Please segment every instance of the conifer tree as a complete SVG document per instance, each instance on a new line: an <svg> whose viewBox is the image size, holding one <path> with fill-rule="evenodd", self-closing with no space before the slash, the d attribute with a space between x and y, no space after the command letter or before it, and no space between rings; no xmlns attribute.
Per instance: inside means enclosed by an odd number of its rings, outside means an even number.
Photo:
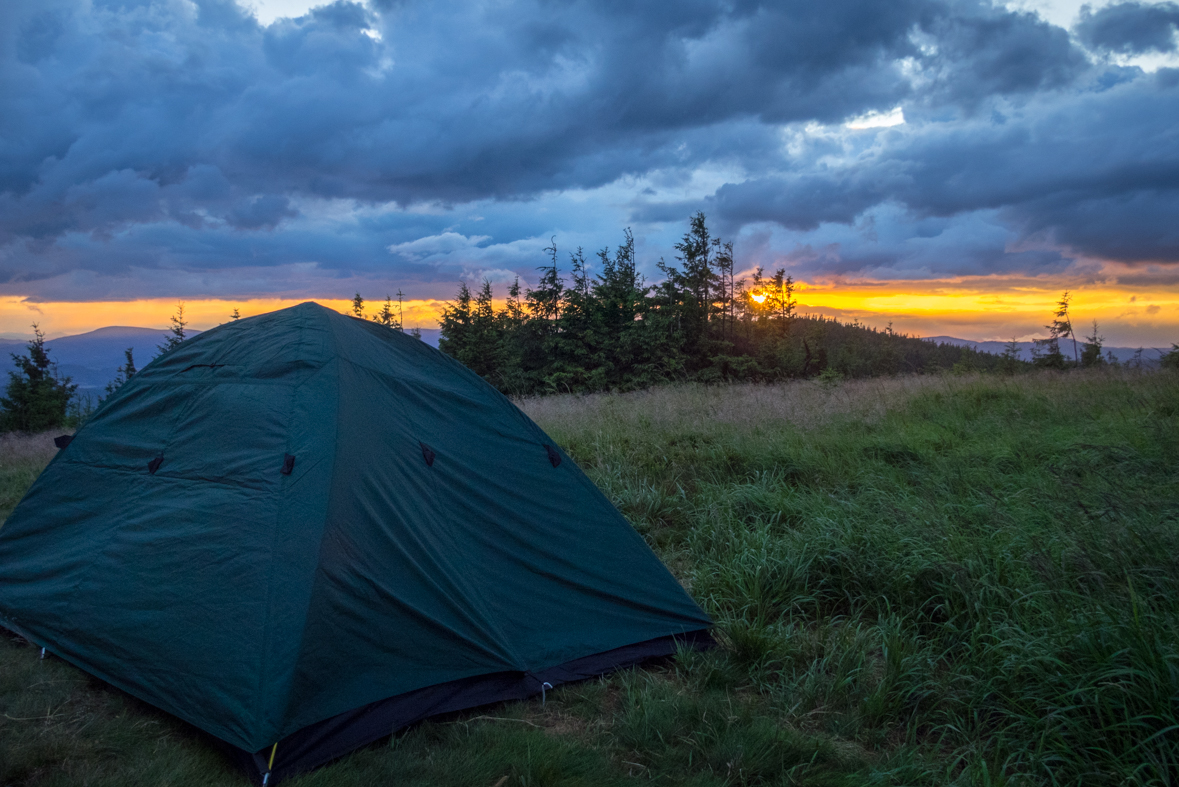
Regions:
<svg viewBox="0 0 1179 787"><path fill-rule="evenodd" d="M509 287L508 294L505 304L504 316L505 328L509 330L516 328L524 321L525 315L521 299L521 289L518 275Z"/></svg>
<svg viewBox="0 0 1179 787"><path fill-rule="evenodd" d="M731 336L733 332L735 307L734 262L732 242L724 242L719 238L714 238L713 243L716 248L715 261L720 281L720 296L718 300L721 308L721 337L725 338L726 332Z"/></svg>
<svg viewBox="0 0 1179 787"><path fill-rule="evenodd" d="M465 364L471 357L471 294L465 282L461 282L459 291L454 302L444 305L440 321L440 330L439 349Z"/></svg>
<svg viewBox="0 0 1179 787"><path fill-rule="evenodd" d="M184 318L184 304L182 302L177 305L177 313L170 318L171 326L163 344L157 346L158 351L157 356L166 353L179 346L185 339L186 335L185 330L187 323Z"/></svg>
<svg viewBox="0 0 1179 787"><path fill-rule="evenodd" d="M1067 361L1060 348L1060 339L1073 337L1075 364L1080 362L1077 357L1075 337L1069 316L1070 292L1064 291L1053 313L1053 320L1049 325L1045 326L1049 333L1048 339L1035 340L1032 350L1033 364L1045 368L1064 369L1068 366Z"/></svg>
<svg viewBox="0 0 1179 787"><path fill-rule="evenodd" d="M99 400L101 401L115 392L137 372L133 356L133 348L125 348L125 363L116 368L116 375L114 379L107 383L105 387L106 396Z"/></svg>
<svg viewBox="0 0 1179 787"><path fill-rule="evenodd" d="M77 387L69 377L59 377L55 363L51 362L44 344L44 335L34 322L34 338L28 343L26 355L11 354L19 371L8 371L9 379L4 396L0 398L0 431L37 432L60 427L65 423L68 405Z"/></svg>
<svg viewBox="0 0 1179 787"><path fill-rule="evenodd" d="M559 319L564 285L558 269L556 244L554 237L550 246L543 249L550 258L550 264L537 268L542 273L536 289L527 289L525 298L530 312L534 318L555 323Z"/></svg>
<svg viewBox="0 0 1179 787"><path fill-rule="evenodd" d="M1102 355L1104 337L1099 334L1098 323L1094 318L1093 323L1091 336L1085 337L1080 357L1080 365L1084 368L1104 365L1105 361Z"/></svg>
<svg viewBox="0 0 1179 787"><path fill-rule="evenodd" d="M1071 338L1074 352L1074 364L1079 364L1075 333L1072 326L1069 311L1071 296L1069 292L1065 291L1058 302L1054 314L1054 320L1048 327L1053 337L1057 339Z"/></svg>
<svg viewBox="0 0 1179 787"><path fill-rule="evenodd" d="M231 321L235 321L239 320L241 316L238 308L235 306L231 315Z"/></svg>
<svg viewBox="0 0 1179 787"><path fill-rule="evenodd" d="M360 319L364 319L364 300L357 291L352 301L351 309L354 316Z"/></svg>
<svg viewBox="0 0 1179 787"><path fill-rule="evenodd" d="M711 235L707 227L705 214L698 212L689 219L689 230L675 246L683 268L682 272L673 267L662 266L673 289L681 290L674 297L683 313L681 325L684 332L685 349L689 356L698 356L703 349L702 342L706 339L708 325L716 311L714 296L719 289L720 279L713 265ZM668 295L673 294L669 288Z"/></svg>
<svg viewBox="0 0 1179 787"><path fill-rule="evenodd" d="M696 302L696 307L704 321L710 320L713 297L720 284L720 279L713 266L712 251L712 239L706 224L705 214L698 212L691 217L689 230L674 248L681 254L677 258L683 263L682 283L691 292Z"/></svg>
<svg viewBox="0 0 1179 787"><path fill-rule="evenodd" d="M499 327L494 310L492 285L489 280L484 279L480 289L474 300L474 305L470 313L470 322L468 343L468 366L482 376L492 379L496 378L499 371Z"/></svg>
<svg viewBox="0 0 1179 787"><path fill-rule="evenodd" d="M780 329L785 332L789 318L793 315L796 304L793 295L795 287L792 276L787 276L784 269L779 269L769 281L766 301L770 310L780 321Z"/></svg>
<svg viewBox="0 0 1179 787"><path fill-rule="evenodd" d="M675 363L677 351L667 346L664 341L669 334L659 318L652 318L648 288L636 267L635 244L632 232L628 228L624 230L624 241L611 256L608 248L598 251L600 270L592 284L589 310L593 336L593 350L598 370L595 385L601 387L626 388L652 384L662 378L662 368L668 362Z"/></svg>
<svg viewBox="0 0 1179 787"><path fill-rule="evenodd" d="M1179 371L1179 344L1173 344L1171 350L1160 357L1160 367L1164 369L1170 369Z"/></svg>
<svg viewBox="0 0 1179 787"><path fill-rule="evenodd" d="M391 297L387 295L386 300L382 306L381 310L373 317L374 321L384 326L397 330L401 330L401 321L393 316Z"/></svg>
<svg viewBox="0 0 1179 787"><path fill-rule="evenodd" d="M1004 374L1013 374L1018 370L1020 349L1014 336L1009 343L1004 348L1000 357L1001 358L1000 369Z"/></svg>

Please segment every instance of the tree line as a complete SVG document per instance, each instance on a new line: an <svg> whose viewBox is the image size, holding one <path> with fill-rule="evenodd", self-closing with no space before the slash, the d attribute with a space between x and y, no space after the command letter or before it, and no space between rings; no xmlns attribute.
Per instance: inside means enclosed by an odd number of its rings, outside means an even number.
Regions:
<svg viewBox="0 0 1179 787"><path fill-rule="evenodd" d="M1030 363L1021 360L1015 339L998 355L947 343L938 343L864 325L797 313L796 284L783 268L769 274L759 267L748 277L735 275L733 244L712 236L703 213L696 213L675 249L674 263L659 260L660 281L648 282L637 268L634 237L628 228L619 247L597 251L595 273L581 248L568 255L568 279L562 273L555 240L547 249L536 288L522 287L518 277L508 288L503 308L495 308L492 284L485 280L475 293L464 283L442 312L439 348L511 395L636 389L673 381L763 381L818 377L826 380L906 373L972 370L1011 373L1036 367L1060 370L1118 364L1110 353L1102 354L1104 340L1095 321L1090 334L1079 339L1071 321L1071 295L1066 291L1056 305L1046 338L1035 342ZM34 432L79 425L94 409L89 399L82 400L69 377L59 374L37 325L25 354L11 354L16 366L0 399L0 431ZM396 302L388 295L373 316L366 315L366 301L358 292L351 303L352 315L403 330L403 294L398 290ZM180 303L156 355L166 353L187 339L184 303ZM137 372L132 348L125 349L125 360L105 389L102 402ZM1160 366L1179 369L1179 344L1160 358ZM235 307L230 319L241 318Z"/></svg>
<svg viewBox="0 0 1179 787"><path fill-rule="evenodd" d="M568 254L568 280L562 274L555 242L546 249L548 263L540 267L537 287L522 287L518 279L508 287L503 308L495 308L493 286L486 279L475 293L464 283L442 313L439 347L509 395L634 389L679 379L706 382L855 377L960 369L1013 372L1028 365L1014 352L997 355L946 343L937 343L863 325L797 313L796 284L783 268L769 273L758 267L748 278L735 275L732 243L712 236L703 213L691 216L688 230L675 246L675 262L659 261L660 281L648 283L636 267L634 236L627 229L618 248L598 250L593 274L582 248Z"/></svg>

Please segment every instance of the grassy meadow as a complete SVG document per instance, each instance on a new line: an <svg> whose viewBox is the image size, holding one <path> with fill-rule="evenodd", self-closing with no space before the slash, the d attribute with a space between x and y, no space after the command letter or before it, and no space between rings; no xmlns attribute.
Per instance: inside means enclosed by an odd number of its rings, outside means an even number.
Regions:
<svg viewBox="0 0 1179 787"><path fill-rule="evenodd" d="M425 723L288 784L299 787L385 784L508 787L546 785L1122 785L1179 783L1179 374L1097 371L1000 376L952 375L759 385L665 387L619 395L560 396L522 400L521 406L566 449L624 513L715 620L721 649L548 692L548 700L505 704ZM0 638L0 785L244 785L204 735L9 636ZM47 436L0 441L0 517L6 514L54 450Z"/></svg>

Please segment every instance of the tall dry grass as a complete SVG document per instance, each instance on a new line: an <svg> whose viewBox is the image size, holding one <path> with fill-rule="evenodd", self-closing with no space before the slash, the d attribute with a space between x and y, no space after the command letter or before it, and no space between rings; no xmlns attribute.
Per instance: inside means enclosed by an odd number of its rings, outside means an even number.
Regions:
<svg viewBox="0 0 1179 787"><path fill-rule="evenodd" d="M6 518L32 483L57 452L52 439L63 432L57 432L28 435L13 433L0 434L0 523Z"/></svg>

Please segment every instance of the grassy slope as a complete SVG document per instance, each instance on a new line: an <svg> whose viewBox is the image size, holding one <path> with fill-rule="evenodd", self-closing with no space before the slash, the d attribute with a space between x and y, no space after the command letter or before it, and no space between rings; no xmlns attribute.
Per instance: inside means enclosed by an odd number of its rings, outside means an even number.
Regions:
<svg viewBox="0 0 1179 787"><path fill-rule="evenodd" d="M1011 378L904 378L823 385L680 387L619 396L558 397L525 401L524 408L568 450L648 539L718 622L724 650L549 693L548 703L514 703L424 725L292 783L300 785L363 785L390 780L417 785L609 784L651 780L666 784L1160 783L1179 766L1179 378L1167 374L1073 374ZM242 784L198 733L54 660L38 661L33 648L7 637L0 647L0 784ZM0 462L0 495L15 496L48 454Z"/></svg>

